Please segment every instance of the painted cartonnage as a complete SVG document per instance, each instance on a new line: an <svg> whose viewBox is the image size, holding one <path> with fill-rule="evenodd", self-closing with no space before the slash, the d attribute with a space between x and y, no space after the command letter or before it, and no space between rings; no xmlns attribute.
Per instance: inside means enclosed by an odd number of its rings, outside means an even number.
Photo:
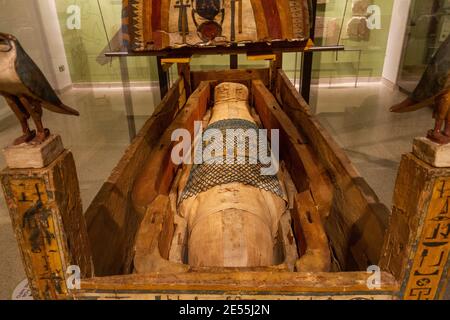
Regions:
<svg viewBox="0 0 450 320"><path fill-rule="evenodd" d="M301 0L171 0L125 0L123 11L123 31L125 35L125 46L134 51L158 50L188 46L200 47L207 45L216 45L227 46L237 43L304 40L309 38L309 14L308 1Z"/></svg>

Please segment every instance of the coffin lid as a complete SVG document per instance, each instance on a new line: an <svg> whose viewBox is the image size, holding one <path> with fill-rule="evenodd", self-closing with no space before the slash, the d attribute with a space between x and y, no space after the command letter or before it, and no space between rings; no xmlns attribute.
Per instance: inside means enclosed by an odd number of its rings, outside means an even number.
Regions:
<svg viewBox="0 0 450 320"><path fill-rule="evenodd" d="M281 50L302 51L310 35L310 9L309 0L123 0L122 27L123 43L128 52L135 53L159 54L163 52L191 51L196 54L216 49L225 54L239 47L241 50L247 48L254 50L266 47Z"/></svg>

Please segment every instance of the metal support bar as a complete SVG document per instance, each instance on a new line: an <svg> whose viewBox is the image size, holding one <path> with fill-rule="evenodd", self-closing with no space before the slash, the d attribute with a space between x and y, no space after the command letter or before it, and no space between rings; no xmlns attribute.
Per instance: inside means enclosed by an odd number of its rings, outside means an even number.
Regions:
<svg viewBox="0 0 450 320"><path fill-rule="evenodd" d="M271 53L267 54L265 54L251 55L252 54L247 55L247 60L252 61L259 61L264 60L273 61L277 59L277 54Z"/></svg>
<svg viewBox="0 0 450 320"><path fill-rule="evenodd" d="M238 55L230 55L230 69L238 69Z"/></svg>
<svg viewBox="0 0 450 320"><path fill-rule="evenodd" d="M309 50L306 52L304 52L304 56L302 68L302 76L301 89L301 93L306 102L309 103L310 101L310 90L312 77L313 57L313 50ZM312 11L311 9L312 17L312 22L310 34L310 38L314 41L317 10L317 0L312 0Z"/></svg>
<svg viewBox="0 0 450 320"><path fill-rule="evenodd" d="M157 57L157 65L159 81L160 86L160 90L161 100L164 98L168 91L169 87L168 82L168 78L166 70L165 72L162 63L162 59L161 57Z"/></svg>
<svg viewBox="0 0 450 320"><path fill-rule="evenodd" d="M156 54L149 52L136 52L119 51L115 52L109 52L105 53L105 57L121 57L150 56L156 56ZM230 52L223 52L220 50L216 52L212 53L206 51L204 52L199 52L198 54L206 55L213 54L215 55L220 54L228 54L232 53L245 54L257 54L261 52L269 51L273 51L273 47L269 50L247 51L238 49L230 49ZM342 45L334 45L332 46L315 46L307 49L308 52L319 52L338 51L342 51L346 48ZM303 48L297 48L294 50L286 50L282 52L304 52ZM307 42L304 46L306 47Z"/></svg>
<svg viewBox="0 0 450 320"><path fill-rule="evenodd" d="M123 86L123 91L125 110L127 118L128 127L130 142L136 137L137 131L135 123L134 107L131 92L131 88L127 60L124 56L119 59L120 62L121 78Z"/></svg>

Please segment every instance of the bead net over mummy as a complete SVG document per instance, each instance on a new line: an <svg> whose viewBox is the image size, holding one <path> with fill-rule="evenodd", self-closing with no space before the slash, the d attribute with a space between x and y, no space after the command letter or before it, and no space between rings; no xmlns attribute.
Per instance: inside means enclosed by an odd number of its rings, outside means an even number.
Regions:
<svg viewBox="0 0 450 320"><path fill-rule="evenodd" d="M261 169L270 167L270 164L266 165L261 162L258 156L258 147L267 146L262 148L265 155L269 155L266 135L260 133L258 126L250 121L239 119L228 119L214 123L207 128L204 133L205 138L214 130L221 133L223 138L223 143L217 139L206 139L208 142L203 142L202 151L206 148L211 148L215 150L223 150L222 154L217 155L213 153L212 156L201 164L193 165L188 181L180 197L180 202L209 190L214 187L232 183L240 183L271 192L280 197L284 198L285 195L277 175L262 175ZM234 141L232 152L230 159L232 159L231 164L227 162L226 154L228 153L227 141ZM236 134L228 135L230 129L239 131L245 135L238 137L246 139L237 139ZM250 131L254 133L253 139L247 138ZM236 147L240 148L243 152L238 152ZM220 159L223 163L219 163Z"/></svg>

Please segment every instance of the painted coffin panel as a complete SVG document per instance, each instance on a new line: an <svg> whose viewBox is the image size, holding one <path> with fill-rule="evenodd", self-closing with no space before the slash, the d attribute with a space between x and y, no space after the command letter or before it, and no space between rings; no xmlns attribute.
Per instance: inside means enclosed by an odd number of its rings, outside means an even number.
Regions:
<svg viewBox="0 0 450 320"><path fill-rule="evenodd" d="M243 43L304 40L309 37L310 24L308 0L123 0L123 24L124 44L130 51L152 51L189 46L198 47L213 45L224 46L235 43Z"/></svg>

